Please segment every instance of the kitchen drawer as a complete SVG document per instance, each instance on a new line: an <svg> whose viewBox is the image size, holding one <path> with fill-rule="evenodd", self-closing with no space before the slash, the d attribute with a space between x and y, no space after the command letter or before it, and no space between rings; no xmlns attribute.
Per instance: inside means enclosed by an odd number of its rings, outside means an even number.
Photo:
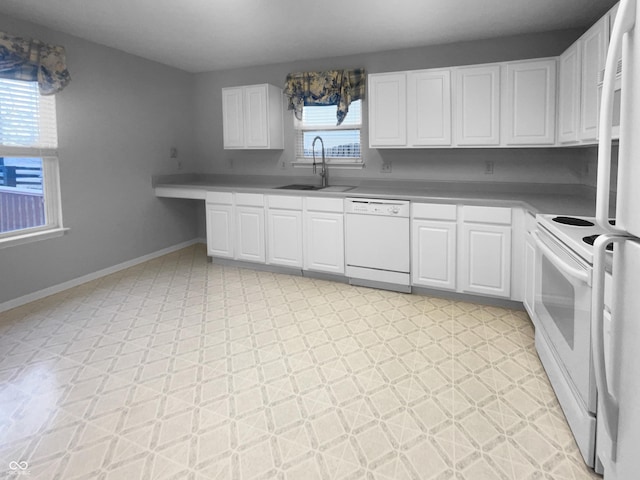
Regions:
<svg viewBox="0 0 640 480"><path fill-rule="evenodd" d="M306 210L313 211L333 212L338 213L344 213L344 200L342 199L327 198L311 197L306 197Z"/></svg>
<svg viewBox="0 0 640 480"><path fill-rule="evenodd" d="M444 204L420 203L412 203L412 218L418 219L447 220L455 221L457 218L457 209L456 205Z"/></svg>
<svg viewBox="0 0 640 480"><path fill-rule="evenodd" d="M462 206L462 212L463 220L466 222L472 222L485 223L509 225L511 224L511 209L504 207L471 206L470 206Z"/></svg>
<svg viewBox="0 0 640 480"><path fill-rule="evenodd" d="M236 205L249 206L257 206L259 207L264 206L264 194L242 193L235 193L235 201Z"/></svg>
<svg viewBox="0 0 640 480"><path fill-rule="evenodd" d="M224 204L231 205L233 204L233 193L229 192L206 192L206 203Z"/></svg>
<svg viewBox="0 0 640 480"><path fill-rule="evenodd" d="M302 197L297 196L271 195L267 197L268 208L275 209L302 210Z"/></svg>

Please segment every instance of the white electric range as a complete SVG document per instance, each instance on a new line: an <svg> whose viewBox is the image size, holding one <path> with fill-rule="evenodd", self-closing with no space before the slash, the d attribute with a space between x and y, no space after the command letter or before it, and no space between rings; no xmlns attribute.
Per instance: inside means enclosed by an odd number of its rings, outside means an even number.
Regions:
<svg viewBox="0 0 640 480"><path fill-rule="evenodd" d="M597 225L594 217L551 215L546 214L544 215L538 214L536 218L538 226L544 228L569 249L590 264L593 265L593 244L596 237L601 234L607 233L602 228ZM610 223L615 226L615 220L611 219Z"/></svg>
<svg viewBox="0 0 640 480"><path fill-rule="evenodd" d="M606 232L590 217L580 217L557 215L536 215L538 230L533 234L536 244L536 270L534 312L532 319L536 327L535 338L536 348L585 461L592 468L595 464L597 393L592 355L591 332L591 307L594 252L593 243L597 236ZM609 254L609 268L612 259Z"/></svg>

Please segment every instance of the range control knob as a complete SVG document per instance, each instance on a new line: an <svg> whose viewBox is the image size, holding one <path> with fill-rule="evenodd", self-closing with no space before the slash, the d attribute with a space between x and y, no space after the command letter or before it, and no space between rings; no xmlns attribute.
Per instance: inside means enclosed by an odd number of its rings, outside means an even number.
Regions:
<svg viewBox="0 0 640 480"><path fill-rule="evenodd" d="M394 214L398 214L399 212L399 207L395 206L391 207L391 212Z"/></svg>

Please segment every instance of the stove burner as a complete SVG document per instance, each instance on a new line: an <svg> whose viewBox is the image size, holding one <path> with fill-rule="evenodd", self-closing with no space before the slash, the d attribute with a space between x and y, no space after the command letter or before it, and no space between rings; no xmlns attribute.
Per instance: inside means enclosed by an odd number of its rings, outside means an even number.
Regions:
<svg viewBox="0 0 640 480"><path fill-rule="evenodd" d="M595 240L599 235L596 234L594 235L587 236L583 238L583 241L589 245L593 246L595 241ZM611 251L613 251L613 244L611 243L607 245L606 250Z"/></svg>
<svg viewBox="0 0 640 480"><path fill-rule="evenodd" d="M595 224L593 222L579 218L562 216L559 216L552 219L555 222L568 225L584 227L594 226Z"/></svg>

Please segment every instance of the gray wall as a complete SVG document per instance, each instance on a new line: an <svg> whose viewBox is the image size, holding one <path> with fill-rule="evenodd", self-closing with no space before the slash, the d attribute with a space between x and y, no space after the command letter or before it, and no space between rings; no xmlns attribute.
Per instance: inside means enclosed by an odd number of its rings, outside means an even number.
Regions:
<svg viewBox="0 0 640 480"><path fill-rule="evenodd" d="M278 151L240 151L223 149L221 99L221 88L229 86L268 83L281 86L288 72L337 68L365 67L368 73L443 67L551 56L558 55L580 36L582 30L566 30L444 45L290 63L196 74L195 84L196 148L200 171L212 173L302 176L311 174L309 169L289 166L295 155L292 113L285 111L285 149ZM433 180L459 180L474 181L582 183L586 170L586 150L580 148L506 149L455 149L385 150L368 148L366 103L365 101L362 141L366 168L361 170L332 168L331 177L385 178L403 178ZM484 174L486 160L494 160L494 175ZM380 172L383 161L392 162L392 174L384 174Z"/></svg>
<svg viewBox="0 0 640 480"><path fill-rule="evenodd" d="M56 97L57 105L62 206L65 226L72 228L66 236L29 244L0 249L0 303L91 273L194 238L196 234L196 210L191 202L155 198L151 185L151 175L163 173L175 173L177 162L168 158L170 146L176 146L188 172L195 169L193 145L193 75L31 24L0 16L0 30L15 35L36 37L46 42L65 45L72 83Z"/></svg>

